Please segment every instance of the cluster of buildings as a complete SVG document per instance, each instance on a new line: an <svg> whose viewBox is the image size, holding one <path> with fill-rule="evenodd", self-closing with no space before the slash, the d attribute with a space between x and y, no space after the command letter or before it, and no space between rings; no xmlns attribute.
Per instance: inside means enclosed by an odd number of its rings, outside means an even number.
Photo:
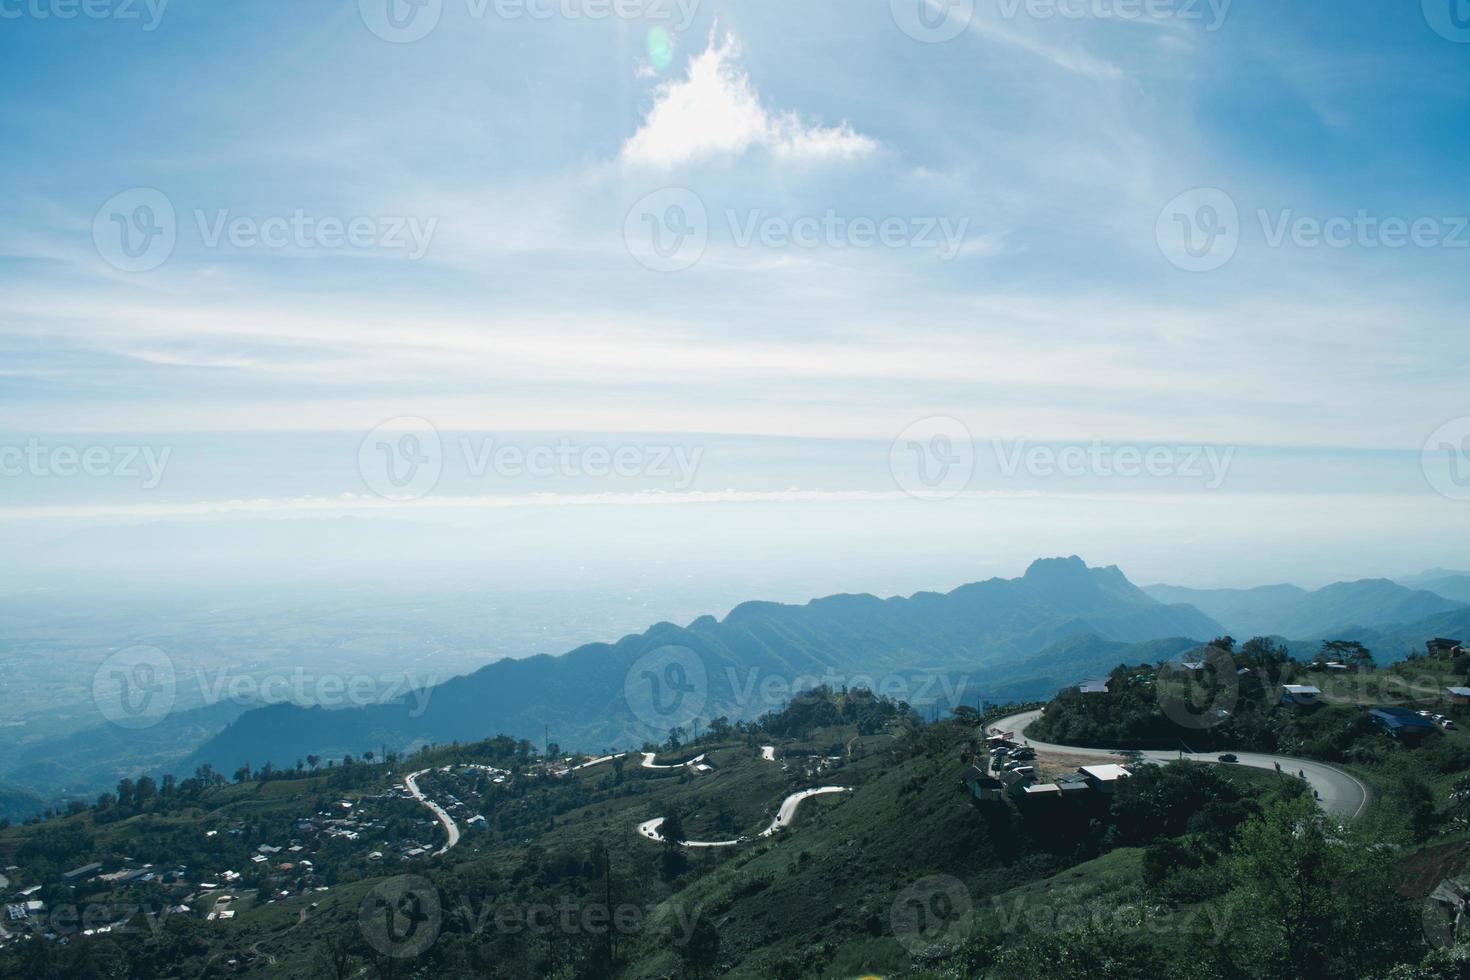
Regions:
<svg viewBox="0 0 1470 980"><path fill-rule="evenodd" d="M1027 746L1017 744L1014 733L993 732L986 740L990 758L990 770L972 764L962 779L975 798L983 802L1002 802L1008 797L1022 803L1040 800L1083 799L1112 793L1119 781L1131 777L1132 773L1128 767L1114 764L1099 764L1078 767L1074 772L1061 774L1047 781L1039 781L1034 764L1035 752Z"/></svg>

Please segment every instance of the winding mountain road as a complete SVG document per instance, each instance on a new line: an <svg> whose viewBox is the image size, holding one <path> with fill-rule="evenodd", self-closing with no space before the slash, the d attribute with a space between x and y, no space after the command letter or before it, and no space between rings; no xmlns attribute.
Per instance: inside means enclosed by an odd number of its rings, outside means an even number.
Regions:
<svg viewBox="0 0 1470 980"><path fill-rule="evenodd" d="M1303 774L1309 785L1315 790L1324 811L1345 819L1355 819L1365 810L1370 795L1367 786L1345 771L1317 762L1297 758L1246 752L1234 752L1238 765L1282 772L1289 775ZM1014 732L1018 740L1040 752L1052 752L1117 760L1122 757L1116 750L1051 744L1026 737L1024 728L1043 714L1041 708L1005 717L988 726L987 730ZM1219 751L1206 753L1188 753L1180 751L1144 750L1140 754L1151 761L1163 763L1182 759L1193 762L1218 764Z"/></svg>
<svg viewBox="0 0 1470 980"><path fill-rule="evenodd" d="M460 839L460 831L452 817L441 807L422 792L417 784L417 778L431 770L425 769L405 776L405 785L411 795L423 805L429 809L445 828L448 839L446 845L433 854L439 856L456 846Z"/></svg>
<svg viewBox="0 0 1470 980"><path fill-rule="evenodd" d="M776 816L768 827L755 836L761 838L770 837L791 824L801 803L806 799L819 795L850 792L851 787L826 786L799 791L788 796L782 803ZM666 818L660 816L637 825L637 832L645 838L662 843L666 839L658 832ZM722 841L682 841L681 846L697 848L726 847L735 846L753 839L747 836L735 839Z"/></svg>
<svg viewBox="0 0 1470 980"><path fill-rule="evenodd" d="M682 763L661 765L655 763L656 753L644 752L641 764L643 768L656 769L675 769L687 767L695 767L704 761L707 756L703 753Z"/></svg>

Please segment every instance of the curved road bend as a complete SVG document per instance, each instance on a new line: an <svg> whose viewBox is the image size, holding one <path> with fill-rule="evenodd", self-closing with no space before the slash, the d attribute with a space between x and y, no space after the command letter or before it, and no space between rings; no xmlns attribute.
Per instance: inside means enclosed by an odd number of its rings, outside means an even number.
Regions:
<svg viewBox="0 0 1470 980"><path fill-rule="evenodd" d="M1364 810L1369 798L1369 789L1351 774L1319 762L1289 757L1246 752L1235 752L1239 765L1268 770L1277 770L1293 775L1304 772L1307 783L1315 790L1324 811L1346 819L1354 819ZM1121 754L1114 750L1051 744L1025 737L1024 728L1042 714L1040 708L1005 717L988 726L986 730L1014 731L1019 739L1038 751L1049 751L1081 756L1117 759ZM1149 760L1164 763L1182 758L1192 762L1217 763L1220 752L1202 753L1184 753L1160 750L1145 750L1140 754Z"/></svg>
<svg viewBox="0 0 1470 980"><path fill-rule="evenodd" d="M810 797L825 794L851 792L851 787L827 786L800 791L789 796L783 801L776 816L768 827L756 836L760 837L770 837L791 823L801 802ZM637 832L645 838L662 843L664 839L659 830L665 818L659 817L638 824ZM725 841L682 841L681 846L701 848L735 846L752 839L744 837Z"/></svg>
<svg viewBox="0 0 1470 980"><path fill-rule="evenodd" d="M656 753L648 752L642 752L643 759L641 764L643 768L656 769L674 769L686 767L693 767L704 761L707 756L703 753L682 763L663 765L655 764Z"/></svg>
<svg viewBox="0 0 1470 980"><path fill-rule="evenodd" d="M448 839L447 844L433 854L439 856L456 846L460 839L460 831L452 817L439 805L426 797L417 784L417 778L430 771L426 769L405 776L405 786L413 797L430 810L445 828Z"/></svg>

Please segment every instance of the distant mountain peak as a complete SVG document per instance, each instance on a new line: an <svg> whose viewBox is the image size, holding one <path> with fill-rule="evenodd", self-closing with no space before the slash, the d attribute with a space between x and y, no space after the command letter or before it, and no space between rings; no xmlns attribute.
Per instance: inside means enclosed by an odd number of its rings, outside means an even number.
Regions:
<svg viewBox="0 0 1470 980"><path fill-rule="evenodd" d="M1076 554L1066 557L1058 557L1037 559L1029 565L1023 577L1027 579L1074 577L1086 576L1090 570L1085 561Z"/></svg>

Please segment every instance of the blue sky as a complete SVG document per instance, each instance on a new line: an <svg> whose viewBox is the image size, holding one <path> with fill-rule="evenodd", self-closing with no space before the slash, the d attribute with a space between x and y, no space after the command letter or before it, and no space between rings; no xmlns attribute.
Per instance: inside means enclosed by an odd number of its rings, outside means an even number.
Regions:
<svg viewBox="0 0 1470 980"><path fill-rule="evenodd" d="M67 485L26 472L4 483L3 518L114 519L228 512L231 499L290 514L312 494L350 509L363 481L354 467L302 467L300 440L318 439L323 459L394 417L426 418L441 431L703 440L709 462L696 492L773 495L867 494L880 503L896 492L885 449L918 418L958 419L988 459L992 442L1236 447L1242 463L1218 493L1281 494L1308 508L1316 496L1369 493L1339 520L1444 563L1444 528L1466 530L1465 504L1432 491L1420 455L1434 431L1470 414L1465 391L1470 47L1445 3L1155 3L1156 17L1129 16L1142 2L1013 0L847 4L699 0L629 3L645 16L567 17L610 9L566 0L530 4L447 0L393 9L422 39L383 38L388 0L234 4L95 0L94 16L60 17L66 0L0 0L0 165L8 190L0 202L0 439L173 445L178 478L146 491L120 480ZM162 197L171 246L131 270L116 235ZM969 488L994 492L1139 491L1089 478ZM648 486L568 480L531 488L543 494L622 494ZM640 233L671 234L686 221L699 248L661 257ZM1383 548L1341 557L1363 566L1413 565L1411 556ZM480 494L448 480L437 501L528 490L513 481ZM1191 256L1176 237L1197 224L1222 230ZM1191 486L1179 513L1214 522L1213 513ZM1346 238L1325 245L1297 221L1333 223ZM1152 519L1146 504L1118 521L1119 535ZM360 245L335 243L330 223L361 229ZM1392 247L1392 221L1417 229L1418 241ZM910 35L924 22L953 38L934 44ZM915 511L896 499L890 519L900 529ZM1223 543L1258 512L1228 518ZM892 232L874 245L863 224Z"/></svg>

